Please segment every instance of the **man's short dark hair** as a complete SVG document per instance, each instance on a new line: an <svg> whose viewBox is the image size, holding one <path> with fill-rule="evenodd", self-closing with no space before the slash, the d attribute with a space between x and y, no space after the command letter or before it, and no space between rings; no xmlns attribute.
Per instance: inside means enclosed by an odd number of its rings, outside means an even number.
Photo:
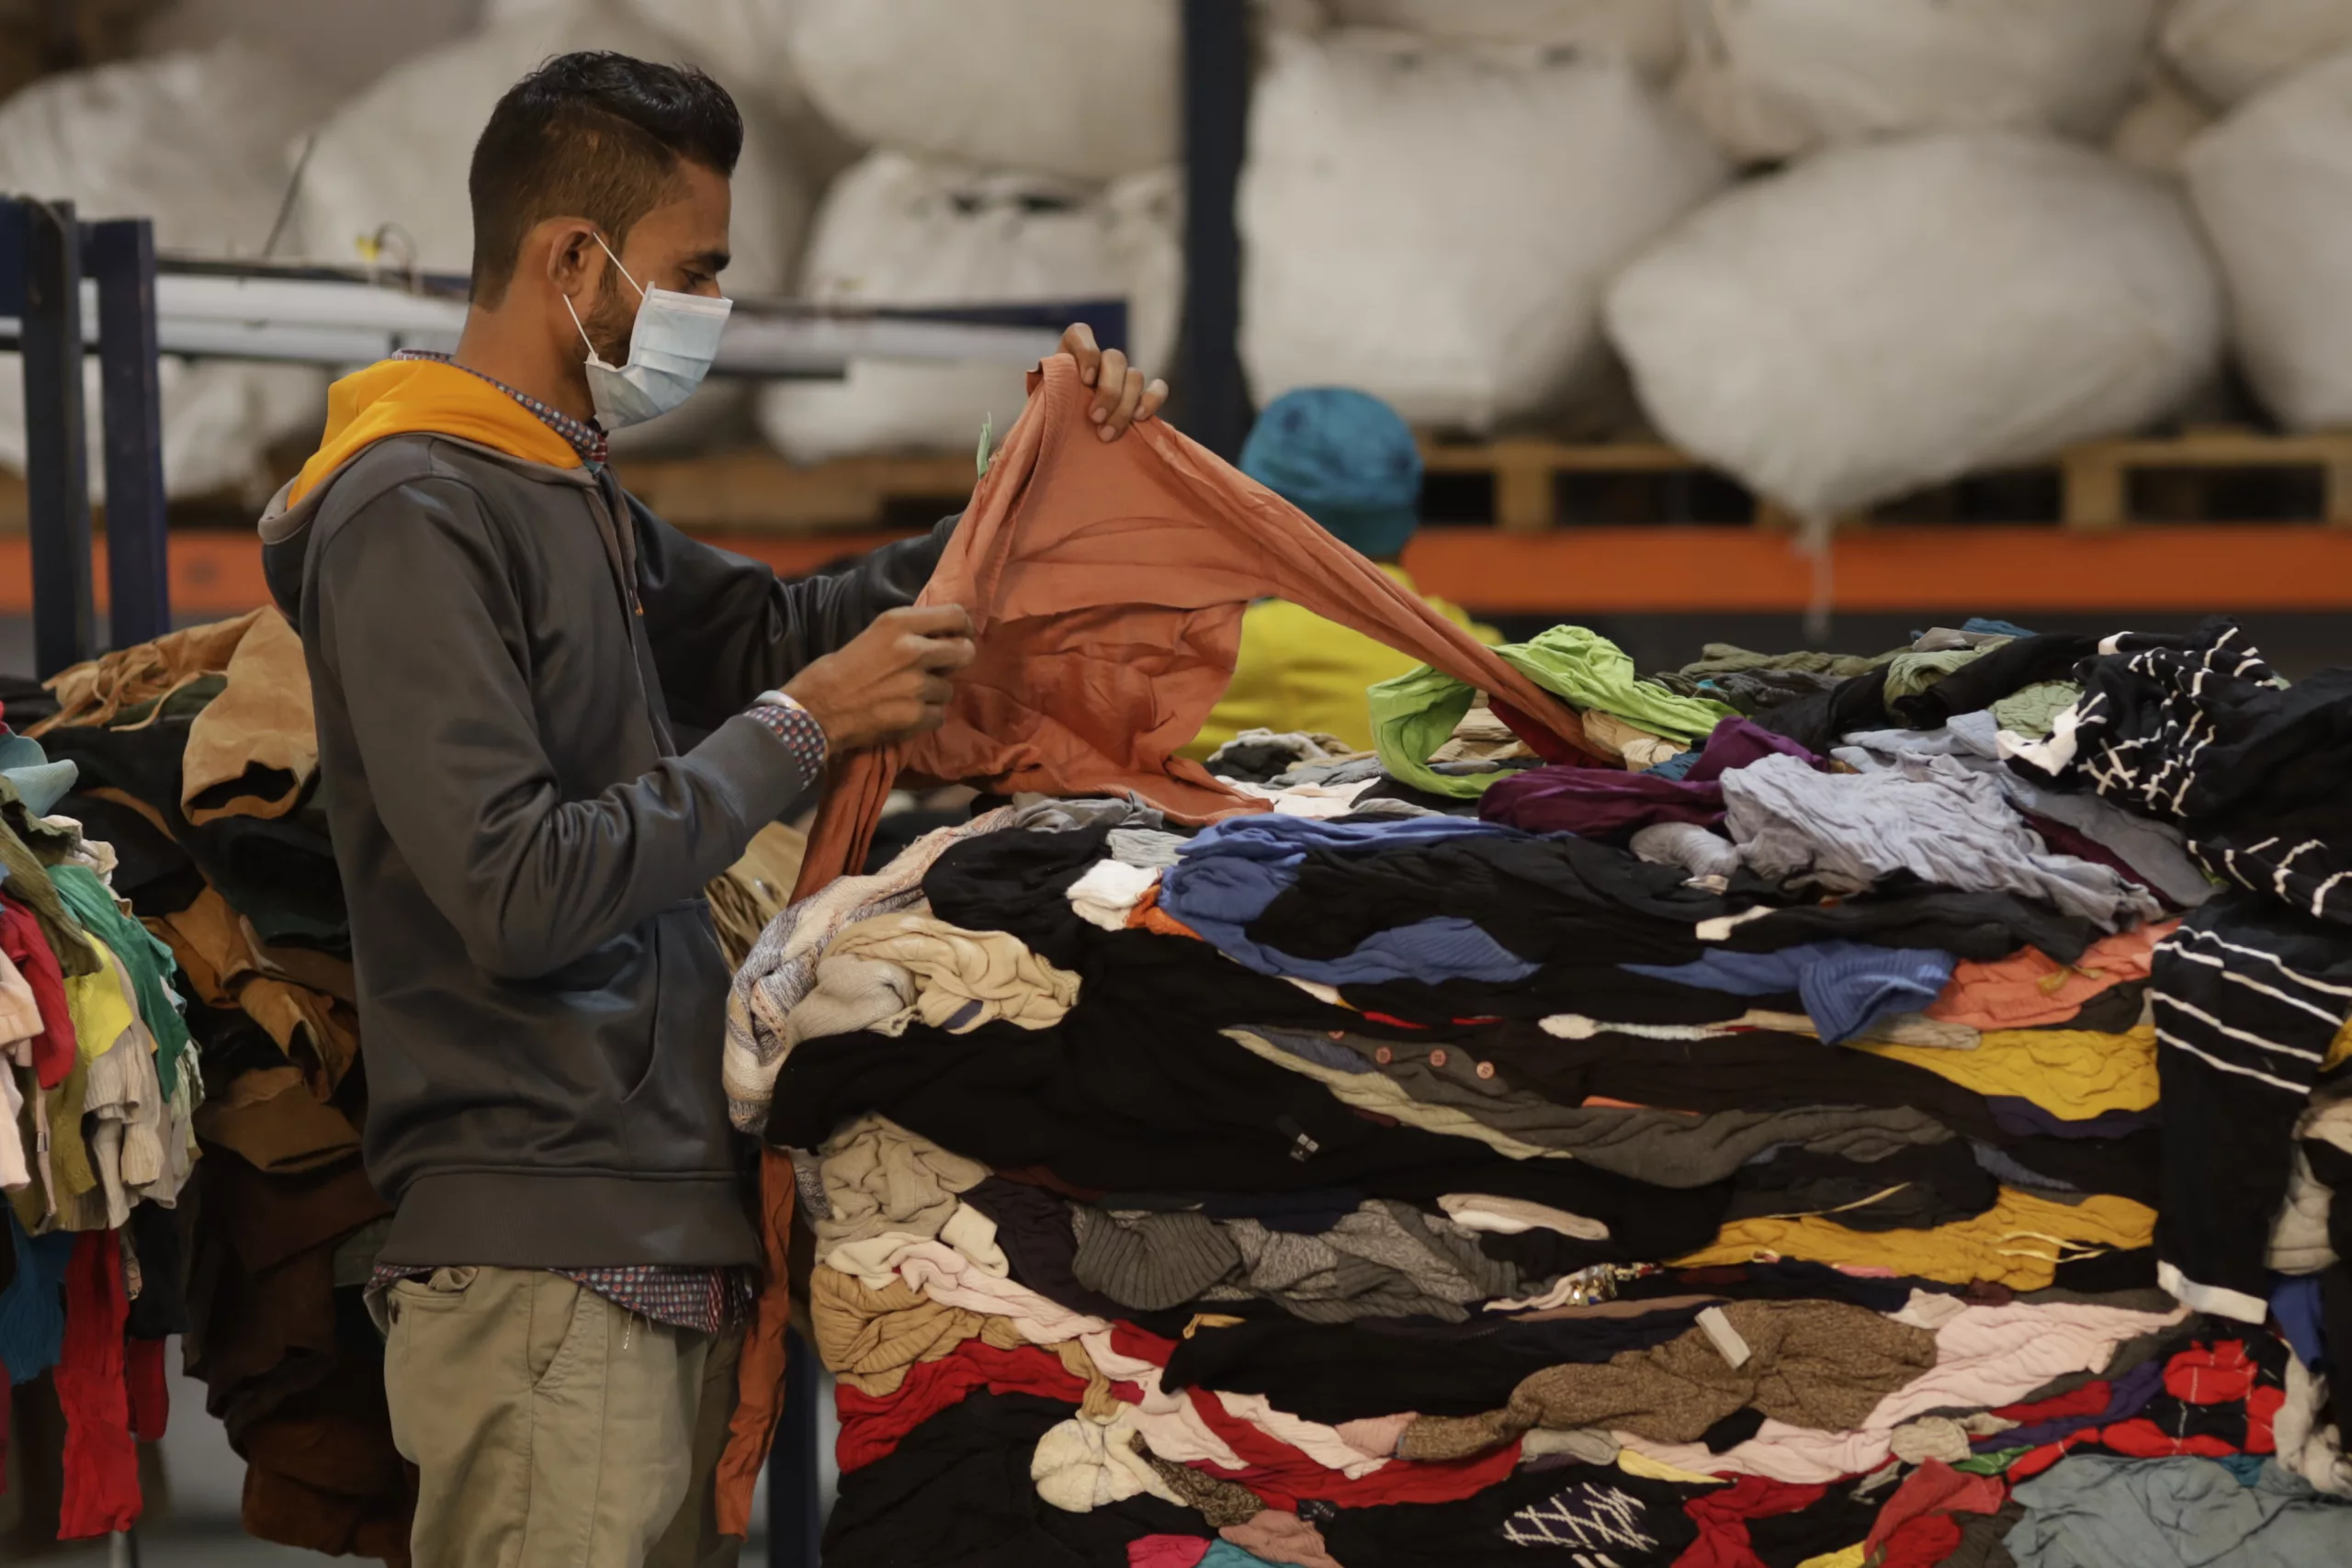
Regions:
<svg viewBox="0 0 2352 1568"><path fill-rule="evenodd" d="M551 217L581 217L596 223L617 250L634 223L657 206L673 183L682 158L730 177L742 148L743 124L730 95L712 78L694 67L655 63L609 51L582 51L551 58L512 87L496 105L472 154L469 181L474 236L471 284L475 299L487 306L497 306L513 277L524 239L534 226Z"/></svg>

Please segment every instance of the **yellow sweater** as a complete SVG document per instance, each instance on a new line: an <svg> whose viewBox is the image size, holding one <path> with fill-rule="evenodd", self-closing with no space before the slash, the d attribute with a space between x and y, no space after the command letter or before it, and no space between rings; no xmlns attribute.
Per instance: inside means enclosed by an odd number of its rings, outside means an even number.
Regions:
<svg viewBox="0 0 2352 1568"><path fill-rule="evenodd" d="M1183 756L1202 761L1241 732L1250 728L1329 733L1362 750L1373 749L1366 691L1371 685L1410 672L1420 661L1285 602L1269 599L1250 605L1245 613L1237 666L1226 694ZM1424 596L1430 606L1490 646L1502 641L1498 632L1473 622L1465 611L1435 596ZM1418 592L1410 576L1398 565L1383 565L1382 570L1408 591Z"/></svg>

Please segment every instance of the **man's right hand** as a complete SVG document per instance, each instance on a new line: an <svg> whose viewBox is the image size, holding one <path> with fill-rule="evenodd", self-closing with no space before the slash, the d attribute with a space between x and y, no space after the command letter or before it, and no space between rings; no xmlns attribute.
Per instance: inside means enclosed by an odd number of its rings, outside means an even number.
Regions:
<svg viewBox="0 0 2352 1568"><path fill-rule="evenodd" d="M949 676L971 663L977 655L972 619L961 605L898 608L883 613L849 644L805 667L784 689L818 720L833 752L855 750L941 727L954 688Z"/></svg>

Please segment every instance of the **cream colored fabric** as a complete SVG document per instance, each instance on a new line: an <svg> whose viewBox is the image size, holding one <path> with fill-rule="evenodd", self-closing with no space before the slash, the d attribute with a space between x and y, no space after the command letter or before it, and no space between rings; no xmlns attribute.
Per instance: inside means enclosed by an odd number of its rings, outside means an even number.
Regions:
<svg viewBox="0 0 2352 1568"><path fill-rule="evenodd" d="M969 931L924 914L908 912L880 916L845 928L828 948L827 960L861 959L895 964L912 975L917 991L909 1017L875 1026L885 1032L897 1032L888 1023L918 1021L931 1027L963 1032L1000 1020L1035 1030L1058 1023L1078 998L1079 977L1051 964L1008 933Z"/></svg>

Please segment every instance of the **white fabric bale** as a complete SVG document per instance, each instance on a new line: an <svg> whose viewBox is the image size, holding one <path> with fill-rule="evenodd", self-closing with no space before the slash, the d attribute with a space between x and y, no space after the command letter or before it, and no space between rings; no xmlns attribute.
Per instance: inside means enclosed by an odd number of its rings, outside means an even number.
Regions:
<svg viewBox="0 0 2352 1568"><path fill-rule="evenodd" d="M828 118L858 141L930 157L1092 181L1163 167L1182 156L1179 104L1182 63L1177 0L800 0L788 36L800 81Z"/></svg>
<svg viewBox="0 0 2352 1568"><path fill-rule="evenodd" d="M1344 28L1318 38L1276 37L1254 99L1238 215L1246 248L1241 353L1259 403L1306 384L1351 385L1390 400L1413 423L1485 433L1499 423L1563 411L1606 379L1597 302L1613 272L1657 233L1723 185L1728 170L1701 132L1623 66L1523 49L1430 44L1394 33Z"/></svg>
<svg viewBox="0 0 2352 1568"><path fill-rule="evenodd" d="M162 251L209 256L258 255L267 240L288 179L288 149L323 106L282 62L244 44L229 43L53 76L23 89L0 106L0 190L74 201L79 218L149 217ZM161 371L166 491L175 497L269 490L265 457L273 442L316 426L323 412L324 375L310 367L165 360ZM21 472L26 455L21 362L14 353L0 355L0 468ZM103 499L102 433L96 359L85 365L91 491Z"/></svg>
<svg viewBox="0 0 2352 1568"><path fill-rule="evenodd" d="M2228 282L2237 355L2257 393L2282 422L2302 431L2352 423L2352 305L2344 289L2352 270L2352 50L2291 76L2241 107L2192 144L2184 161L2188 188Z"/></svg>
<svg viewBox="0 0 2352 1568"><path fill-rule="evenodd" d="M1130 300L1130 354L1138 366L1161 375L1173 350L1182 296L1181 187L1173 169L1129 176L1101 191L1024 175L986 175L879 151L838 178L820 210L803 269L803 292L815 301L867 305L1006 303L1118 297ZM810 464L855 454L972 451L985 420L1002 436L1026 402L1025 369L1020 366L858 360L842 381L778 382L760 396L760 423L771 445L797 463Z"/></svg>
<svg viewBox="0 0 2352 1568"><path fill-rule="evenodd" d="M1686 58L1676 95L1733 154L1747 162L1791 157L1826 143L1934 130L2006 128L2099 137L2131 99L2158 0L1688 0Z"/></svg>
<svg viewBox="0 0 2352 1568"><path fill-rule="evenodd" d="M402 243L392 248L424 270L466 274L471 265L472 227L467 179L472 151L496 101L523 76L552 56L581 50L611 50L659 61L684 56L725 82L732 73L726 60L702 59L610 0L588 2L510 21L397 67L336 113L322 130L301 187L300 215L306 254L317 260L349 265L360 257L362 245L390 225ZM747 134L732 183L731 262L721 282L730 295L781 295L789 286L808 207L804 181L773 121L753 102L740 102ZM717 380L670 415L622 433L614 448L625 455L696 445L740 418L746 398L742 384Z"/></svg>
<svg viewBox="0 0 2352 1568"><path fill-rule="evenodd" d="M2117 122L2108 142L2109 152L2127 164L2177 177L2188 147L2215 121L2213 112L2171 72L2157 64L2147 71L2137 97Z"/></svg>
<svg viewBox="0 0 2352 1568"><path fill-rule="evenodd" d="M1682 53L1682 22L1678 0L1332 0L1334 18L1347 24L1400 28L1437 38L1570 47L1601 58L1629 61L1656 80L1671 73Z"/></svg>
<svg viewBox="0 0 2352 1568"><path fill-rule="evenodd" d="M2220 288L2181 198L2169 183L2075 145L2021 132L1956 132L1838 149L1736 191L1692 219L1625 271L1608 299L1608 323L1655 424L1673 442L1810 519L1832 518L1967 472L2034 459L2073 442L2132 431L2175 410L2215 369L2222 339Z"/></svg>
<svg viewBox="0 0 2352 1568"><path fill-rule="evenodd" d="M2162 51L2190 84L2213 103L2226 107L2248 98L2282 77L2352 44L2352 0L2176 0L2162 27Z"/></svg>

